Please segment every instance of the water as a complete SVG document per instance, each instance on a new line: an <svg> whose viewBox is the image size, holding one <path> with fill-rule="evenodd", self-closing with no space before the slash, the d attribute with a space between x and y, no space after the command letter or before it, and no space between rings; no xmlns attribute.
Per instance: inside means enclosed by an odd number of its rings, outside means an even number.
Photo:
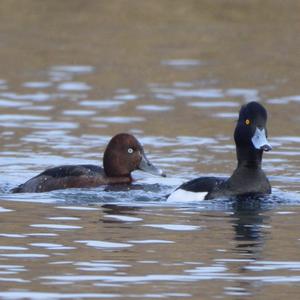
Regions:
<svg viewBox="0 0 300 300"><path fill-rule="evenodd" d="M2 175L0 179L0 299L7 299L158 299L281 299L287 296L296 300L300 291L300 246L299 225L300 202L299 74L297 65L299 48L299 4L293 1L248 2L232 1L172 1L159 2L54 2L44 3L11 1L1 5L0 90L0 169ZM249 101L259 101L267 107L269 114L268 129L273 151L264 155L264 168L273 186L273 195L259 201L254 200L243 203L231 201L184 202L166 203L166 195L182 182L200 175L228 176L235 167L235 150L232 135L240 105ZM123 131L133 133L141 141L150 160L168 174L168 178L159 178L139 172L134 173L135 183L130 187L101 187L93 189L75 189L38 194L10 194L9 190L51 165L84 163L101 164L102 154L110 137Z"/></svg>

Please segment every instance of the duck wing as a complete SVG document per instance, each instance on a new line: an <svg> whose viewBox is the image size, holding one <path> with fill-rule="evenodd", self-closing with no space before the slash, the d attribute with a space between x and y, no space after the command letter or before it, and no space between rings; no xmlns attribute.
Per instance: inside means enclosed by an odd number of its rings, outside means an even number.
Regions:
<svg viewBox="0 0 300 300"><path fill-rule="evenodd" d="M97 186L99 182L103 181L105 174L103 168L93 165L64 165L45 170L45 171L30 179L26 182L11 190L12 193L33 192L44 192L58 189L76 187L82 187Z"/></svg>
<svg viewBox="0 0 300 300"><path fill-rule="evenodd" d="M33 178L36 178L40 176L48 176L54 178L59 178L71 176L85 176L83 175L90 176L99 175L104 175L104 171L103 168L95 165L64 165L56 167L47 169L43 172Z"/></svg>
<svg viewBox="0 0 300 300"><path fill-rule="evenodd" d="M205 192L209 193L211 192L226 181L226 178L214 177L201 177L194 179L183 184L176 189L182 189L188 191L197 193L198 192Z"/></svg>

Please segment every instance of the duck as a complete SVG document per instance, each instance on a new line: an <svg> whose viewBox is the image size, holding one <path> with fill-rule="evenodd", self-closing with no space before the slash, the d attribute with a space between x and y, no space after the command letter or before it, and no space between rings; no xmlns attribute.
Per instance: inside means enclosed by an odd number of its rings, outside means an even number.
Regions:
<svg viewBox="0 0 300 300"><path fill-rule="evenodd" d="M184 183L180 186L172 193L167 198L168 201L195 201L209 200L223 198L232 198L245 199L245 198L271 194L271 185L262 168L262 161L263 153L272 150L272 147L268 141L267 122L267 111L262 104L253 101L244 105L240 108L239 115L234 132L234 139L236 147L237 167L229 178L217 177L200 177Z"/></svg>
<svg viewBox="0 0 300 300"><path fill-rule="evenodd" d="M46 192L59 189L78 188L87 188L96 187L104 185L129 184L133 181L131 173L136 170L141 170L156 175L166 177L165 173L160 169L154 166L147 158L140 142L133 135L126 133L119 133L112 137L105 150L103 157L103 167L96 165L85 164L79 165L63 165L47 169L41 173L22 184L12 189L11 193L33 193Z"/></svg>

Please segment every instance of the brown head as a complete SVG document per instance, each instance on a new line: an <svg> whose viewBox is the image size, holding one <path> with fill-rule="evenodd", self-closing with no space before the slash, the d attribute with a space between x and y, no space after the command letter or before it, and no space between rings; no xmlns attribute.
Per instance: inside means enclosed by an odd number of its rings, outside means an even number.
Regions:
<svg viewBox="0 0 300 300"><path fill-rule="evenodd" d="M134 136L126 133L121 133L116 135L110 140L104 153L103 162L104 170L107 176L111 177L115 177L130 176L131 172L135 170L142 170L156 175L165 176L163 172L155 167L146 157L142 146Z"/></svg>

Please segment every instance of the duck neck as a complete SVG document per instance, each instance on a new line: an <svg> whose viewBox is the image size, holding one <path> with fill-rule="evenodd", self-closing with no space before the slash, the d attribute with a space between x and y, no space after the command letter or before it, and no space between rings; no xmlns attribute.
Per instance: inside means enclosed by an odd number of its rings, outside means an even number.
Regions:
<svg viewBox="0 0 300 300"><path fill-rule="evenodd" d="M106 176L106 177L115 178L119 178L117 179L123 178L121 179L127 182L132 182L132 177L130 173L123 173L119 170L109 169L104 167L104 172Z"/></svg>
<svg viewBox="0 0 300 300"><path fill-rule="evenodd" d="M116 176L114 175L110 176L106 175L108 181L106 182L109 184L128 184L132 183L133 179L132 179L131 175L121 176Z"/></svg>
<svg viewBox="0 0 300 300"><path fill-rule="evenodd" d="M254 169L259 169L261 168L262 156L263 151L261 150L254 149L253 147L249 148L250 147L237 147L236 151L238 163L238 167L244 167Z"/></svg>

